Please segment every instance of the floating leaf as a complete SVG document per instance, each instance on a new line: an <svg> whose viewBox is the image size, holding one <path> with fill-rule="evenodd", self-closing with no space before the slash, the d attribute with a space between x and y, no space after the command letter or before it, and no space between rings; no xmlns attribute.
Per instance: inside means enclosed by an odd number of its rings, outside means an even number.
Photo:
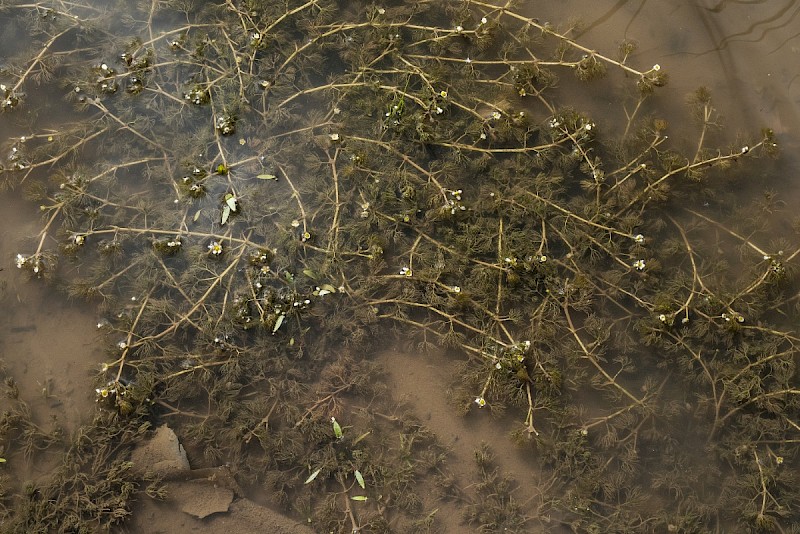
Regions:
<svg viewBox="0 0 800 534"><path fill-rule="evenodd" d="M360 471L355 469L354 474L356 479L359 485L362 489L365 489L365 482L363 477Z"/></svg>
<svg viewBox="0 0 800 534"><path fill-rule="evenodd" d="M6 459L1 457L0 458L0 463L5 463L6 461Z"/></svg>
<svg viewBox="0 0 800 534"><path fill-rule="evenodd" d="M304 269L303 272L304 274L313 280L317 280L319 276L316 272L310 269Z"/></svg>
<svg viewBox="0 0 800 534"><path fill-rule="evenodd" d="M327 291L330 293L336 293L337 289L333 286L329 284L322 284L319 289Z"/></svg>
<svg viewBox="0 0 800 534"><path fill-rule="evenodd" d="M236 212L238 207L237 202L238 201L235 195L228 193L225 197L225 201L227 205L230 209L231 211Z"/></svg>
<svg viewBox="0 0 800 534"><path fill-rule="evenodd" d="M369 497L365 496L361 495L362 496L353 496L352 495L351 500L356 501L367 501Z"/></svg>
<svg viewBox="0 0 800 534"><path fill-rule="evenodd" d="M266 180L277 180L276 176L272 174L261 174L257 175L258 180L259 179Z"/></svg>
<svg viewBox="0 0 800 534"><path fill-rule="evenodd" d="M280 328L284 321L286 315L282 314L277 317L277 318L273 327L272 332L274 334Z"/></svg>
<svg viewBox="0 0 800 534"><path fill-rule="evenodd" d="M200 210L198 209L193 218L193 221L196 222L199 218L202 210Z"/></svg>
<svg viewBox="0 0 800 534"><path fill-rule="evenodd" d="M341 427L334 417L331 418L334 433L336 438L338 439L342 439L343 437L343 433Z"/></svg>
<svg viewBox="0 0 800 534"><path fill-rule="evenodd" d="M221 225L225 225L230 215L231 209L227 204L223 208L221 220Z"/></svg>
<svg viewBox="0 0 800 534"><path fill-rule="evenodd" d="M319 474L320 473L322 468L319 468L313 472L305 481L304 484L308 484L314 480Z"/></svg>
<svg viewBox="0 0 800 534"><path fill-rule="evenodd" d="M361 441L365 438L370 434L371 434L371 431L367 431L367 432L361 435L353 441L353 445L355 445Z"/></svg>

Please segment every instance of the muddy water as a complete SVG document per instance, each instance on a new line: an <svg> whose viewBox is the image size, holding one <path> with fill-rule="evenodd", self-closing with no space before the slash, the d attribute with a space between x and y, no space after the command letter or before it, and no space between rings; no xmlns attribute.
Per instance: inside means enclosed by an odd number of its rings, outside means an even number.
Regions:
<svg viewBox="0 0 800 534"><path fill-rule="evenodd" d="M562 32L574 22L573 35L584 44L613 57L622 40L632 40L640 45L629 61L639 66L659 64L669 75L669 84L647 102L641 113L656 113L672 122L670 134L679 140L690 135L692 126L686 121L684 96L701 85L710 88L723 125L718 135L724 141L734 142L741 131L755 136L761 127L773 128L783 149L777 170L786 178L778 186L790 207L800 201L800 2L796 0L562 0L558 2L530 1L524 12L541 20L553 20ZM0 356L8 374L18 382L23 399L30 404L40 424L49 425L54 415L68 432L88 417L94 407L94 392L88 377L103 356L95 332L96 315L91 308L53 293L44 283L26 281L14 267L13 256L36 237L42 224L35 206L23 200L19 189L0 195L4 223L0 231L0 255L3 259L0 275ZM443 362L420 365L416 356L388 353L379 359L386 365L395 396L414 406L421 420L429 422L452 452L454 465L468 465L473 450L483 441L504 445L508 441L482 412L465 420L453 419L441 391ZM516 476L529 496L535 494L530 464L512 450L496 457L500 467ZM599 123L622 129L624 112L599 98L587 103ZM4 124L1 131L3 137L23 135ZM5 450L4 456L14 462L20 454ZM459 528L455 511L447 529ZM35 467L24 478L40 476Z"/></svg>
<svg viewBox="0 0 800 534"><path fill-rule="evenodd" d="M710 89L719 110L723 115L729 128L746 130L769 125L787 141L797 141L791 137L800 124L800 4L794 0L732 1L718 0L644 0L594 1L565 0L554 10L544 2L530 10L542 20L575 20L573 35L582 43L613 54L624 39L639 45L629 61L637 65L659 64L669 75L668 89L657 93L658 107L680 105L682 96L702 85ZM570 25L559 24L562 30Z"/></svg>
<svg viewBox="0 0 800 534"><path fill-rule="evenodd" d="M787 175L784 192L793 203L800 200L800 61L800 1L791 0L565 0L561 2L531 2L527 13L544 21L573 21L555 23L561 30L574 27L573 35L582 43L614 57L622 41L632 41L638 45L629 61L641 68L657 64L669 74L668 86L656 92L643 108L645 113L655 112L670 123L669 134L676 138L695 139L696 135L686 112L685 97L701 86L708 88L720 117L719 140L732 143L739 134L757 136L760 129L766 127L773 129L782 148L780 172ZM612 124L621 117L620 110L599 105L596 112L607 114Z"/></svg>

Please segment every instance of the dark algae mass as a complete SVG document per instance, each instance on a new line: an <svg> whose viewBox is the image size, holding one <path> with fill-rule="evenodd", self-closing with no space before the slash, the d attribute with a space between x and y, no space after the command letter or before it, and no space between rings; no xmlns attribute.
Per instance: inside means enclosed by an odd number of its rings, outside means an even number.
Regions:
<svg viewBox="0 0 800 534"><path fill-rule="evenodd" d="M656 101L669 88L668 73L628 40L607 51L589 47L571 21L536 19L534 2L301 0L0 1L0 173L6 225L39 217L6 237L0 303L10 311L28 285L97 319L72 367L70 392L59 391L62 366L51 382L27 380L18 338L49 336L45 322L3 319L0 346L0 533L183 532L182 528L248 533L244 517L258 517L259 531L339 533L519 532L598 533L800 532L800 383L798 379L800 222L773 186L779 146L772 131L756 125L740 134L724 128L711 91L698 87L679 116L662 114ZM61 407L91 397L77 420L66 421Z"/></svg>

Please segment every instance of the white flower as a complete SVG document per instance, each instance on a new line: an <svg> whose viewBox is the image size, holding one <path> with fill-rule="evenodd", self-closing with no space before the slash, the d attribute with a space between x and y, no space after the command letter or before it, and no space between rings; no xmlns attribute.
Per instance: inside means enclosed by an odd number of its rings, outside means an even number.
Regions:
<svg viewBox="0 0 800 534"><path fill-rule="evenodd" d="M465 61L468 65L469 64L473 61L468 57L465 59Z"/></svg>
<svg viewBox="0 0 800 534"><path fill-rule="evenodd" d="M496 120L499 120L502 116L500 112L496 111L494 111L491 115L492 118Z"/></svg>
<svg viewBox="0 0 800 534"><path fill-rule="evenodd" d="M316 294L319 296L324 296L331 293L331 291L327 289L322 289L317 286L316 289Z"/></svg>
<svg viewBox="0 0 800 534"><path fill-rule="evenodd" d="M16 257L15 263L17 267L21 269L24 265L26 265L28 261L28 257L25 256L21 254L17 254Z"/></svg>
<svg viewBox="0 0 800 534"><path fill-rule="evenodd" d="M481 396L477 397L476 397L474 401L479 407L483 407L487 404L486 403L485 399Z"/></svg>
<svg viewBox="0 0 800 534"><path fill-rule="evenodd" d="M741 153L744 154L748 153L750 149L750 147L749 146L745 146L741 148Z"/></svg>
<svg viewBox="0 0 800 534"><path fill-rule="evenodd" d="M385 9L381 7L377 9L378 14L382 15L385 14Z"/></svg>
<svg viewBox="0 0 800 534"><path fill-rule="evenodd" d="M639 271L643 271L645 268L645 261L641 259L637 259L632 265L635 269Z"/></svg>
<svg viewBox="0 0 800 534"><path fill-rule="evenodd" d="M454 286L453 286L450 288L452 292L457 294L462 292L460 286L456 286L458 285Z"/></svg>
<svg viewBox="0 0 800 534"><path fill-rule="evenodd" d="M407 267L404 267L400 269L399 274L407 277L411 277L412 275L413 274L411 269Z"/></svg>
<svg viewBox="0 0 800 534"><path fill-rule="evenodd" d="M498 370L502 369L502 366L500 362L498 362L495 364L495 368Z"/></svg>
<svg viewBox="0 0 800 534"><path fill-rule="evenodd" d="M483 24L487 24L488 21L486 17L482 17L480 21L482 25Z"/></svg>
<svg viewBox="0 0 800 534"><path fill-rule="evenodd" d="M538 259L539 262L541 263L545 263L547 260L547 256L545 255L540 255Z"/></svg>
<svg viewBox="0 0 800 534"><path fill-rule="evenodd" d="M459 25L455 27L456 32L461 32L463 31L463 27L460 25Z"/></svg>
<svg viewBox="0 0 800 534"><path fill-rule="evenodd" d="M643 235L641 234L636 234L633 239L637 244L641 244L644 243L645 239Z"/></svg>
<svg viewBox="0 0 800 534"><path fill-rule="evenodd" d="M661 68L659 64L654 64L652 68L653 71L660 71Z"/></svg>
<svg viewBox="0 0 800 534"><path fill-rule="evenodd" d="M330 140L333 141L339 141L340 137L338 133L333 133L329 135Z"/></svg>
<svg viewBox="0 0 800 534"><path fill-rule="evenodd" d="M212 241L207 247L209 251L209 253L215 256L220 256L223 252L223 248L222 244L216 241Z"/></svg>
<svg viewBox="0 0 800 534"><path fill-rule="evenodd" d="M125 350L128 346L127 342L124 340L122 340L117 343L117 347L121 350Z"/></svg>
<svg viewBox="0 0 800 534"><path fill-rule="evenodd" d="M661 323L666 323L667 321L667 316L664 314L660 314L658 317L659 321L663 322Z"/></svg>

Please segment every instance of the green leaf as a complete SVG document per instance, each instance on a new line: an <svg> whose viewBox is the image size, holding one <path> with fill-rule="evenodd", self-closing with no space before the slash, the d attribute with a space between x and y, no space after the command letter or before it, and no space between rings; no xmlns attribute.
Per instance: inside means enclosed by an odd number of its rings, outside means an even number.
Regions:
<svg viewBox="0 0 800 534"><path fill-rule="evenodd" d="M6 461L6 459L1 457L0 458L0 463L5 463Z"/></svg>
<svg viewBox="0 0 800 534"><path fill-rule="evenodd" d="M217 166L216 170L217 174L221 175L225 175L228 173L228 169L226 165L221 163Z"/></svg>
<svg viewBox="0 0 800 534"><path fill-rule="evenodd" d="M285 318L285 314L280 314L277 318L273 327L272 332L273 334L276 333L283 323Z"/></svg>
<svg viewBox="0 0 800 534"><path fill-rule="evenodd" d="M355 469L354 474L356 479L359 485L362 489L365 489L365 482L363 477L360 471Z"/></svg>
<svg viewBox="0 0 800 534"><path fill-rule="evenodd" d="M227 204L223 208L221 220L221 225L225 225L230 215L231 209Z"/></svg>
<svg viewBox="0 0 800 534"><path fill-rule="evenodd" d="M314 480L319 474L320 473L322 468L319 468L313 472L305 481L304 484L308 484Z"/></svg>
<svg viewBox="0 0 800 534"><path fill-rule="evenodd" d="M235 195L229 193L225 195L225 201L230 210L236 213L238 205L237 204L238 200Z"/></svg>
<svg viewBox="0 0 800 534"><path fill-rule="evenodd" d="M343 433L341 427L334 417L331 418L334 433L336 438L338 439L342 439L343 437Z"/></svg>
<svg viewBox="0 0 800 534"><path fill-rule="evenodd" d="M266 180L277 180L276 176L272 174L261 174L257 175L258 180L259 179Z"/></svg>
<svg viewBox="0 0 800 534"><path fill-rule="evenodd" d="M199 218L202 210L198 209L193 218L193 221L196 222Z"/></svg>
<svg viewBox="0 0 800 534"><path fill-rule="evenodd" d="M317 280L319 276L316 272L310 269L304 269L303 272L304 274L313 280Z"/></svg>
<svg viewBox="0 0 800 534"><path fill-rule="evenodd" d="M369 497L365 496L361 495L362 496L353 496L352 495L351 500L356 501L367 501Z"/></svg>
<svg viewBox="0 0 800 534"><path fill-rule="evenodd" d="M329 284L322 284L319 289L327 291L330 293L336 293L337 289L333 286Z"/></svg>

